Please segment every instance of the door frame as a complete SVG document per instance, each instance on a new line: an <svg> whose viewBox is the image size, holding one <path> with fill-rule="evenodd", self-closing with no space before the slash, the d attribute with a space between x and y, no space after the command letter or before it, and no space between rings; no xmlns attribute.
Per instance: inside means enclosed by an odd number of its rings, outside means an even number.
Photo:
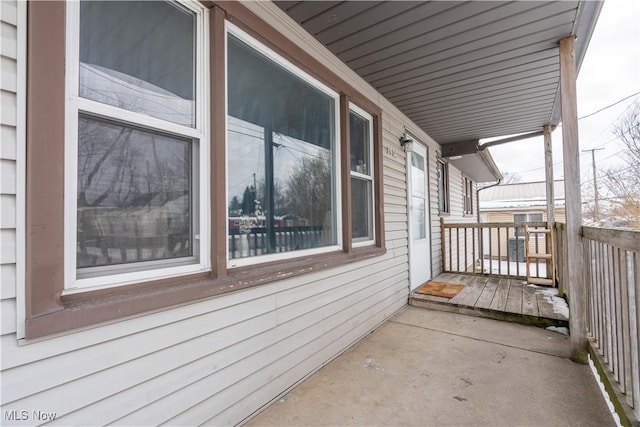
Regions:
<svg viewBox="0 0 640 427"><path fill-rule="evenodd" d="M413 148L406 156L406 180L407 213L408 249L409 281L409 290L412 291L425 282L433 278L433 259L432 234L431 217L430 164L429 158L430 152L429 147L413 134L407 131L408 136L413 140ZM419 147L424 150L425 168L425 231L426 235L425 239L428 250L428 273L426 278L418 283L412 283L412 265L414 256L412 246L412 233L413 229L411 212L412 194L411 169L411 153L416 152L415 147ZM417 154L423 155L421 152Z"/></svg>

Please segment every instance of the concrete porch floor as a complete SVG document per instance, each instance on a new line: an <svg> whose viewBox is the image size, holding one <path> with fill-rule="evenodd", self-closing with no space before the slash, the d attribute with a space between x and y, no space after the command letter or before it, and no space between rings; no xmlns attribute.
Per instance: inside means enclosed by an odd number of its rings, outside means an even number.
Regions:
<svg viewBox="0 0 640 427"><path fill-rule="evenodd" d="M439 426L607 426L615 424L588 366L574 363L569 359L569 342L566 336L539 328L494 320L413 307L408 307L251 420L249 426L316 425L338 425L379 426L402 425Z"/></svg>

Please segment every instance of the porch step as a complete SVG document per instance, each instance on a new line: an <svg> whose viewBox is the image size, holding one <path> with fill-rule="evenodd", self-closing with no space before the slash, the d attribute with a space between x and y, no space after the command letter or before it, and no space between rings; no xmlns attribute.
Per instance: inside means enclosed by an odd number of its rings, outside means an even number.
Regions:
<svg viewBox="0 0 640 427"><path fill-rule="evenodd" d="M555 284L554 280L548 278L530 277L527 279L528 283L539 285L541 285L554 286Z"/></svg>
<svg viewBox="0 0 640 427"><path fill-rule="evenodd" d="M473 275L453 274L443 273L433 280L461 284L465 286L455 297L449 298L420 294L413 292L409 298L409 305L463 314L543 327L554 326L568 326L568 319L564 313L556 310L556 306L551 302L539 288L527 286L527 282L522 279L502 278Z"/></svg>

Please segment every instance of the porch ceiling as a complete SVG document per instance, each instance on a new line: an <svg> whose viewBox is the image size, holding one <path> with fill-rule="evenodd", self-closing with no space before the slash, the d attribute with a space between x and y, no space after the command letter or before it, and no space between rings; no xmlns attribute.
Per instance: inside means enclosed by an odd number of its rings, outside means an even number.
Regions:
<svg viewBox="0 0 640 427"><path fill-rule="evenodd" d="M558 40L573 34L577 36L576 59L579 68L602 4L591 1L529 1L507 2L477 1L460 2L446 1L276 1L279 6L439 143L444 145L452 143L542 130L545 124L557 125L560 120L559 95L559 63Z"/></svg>

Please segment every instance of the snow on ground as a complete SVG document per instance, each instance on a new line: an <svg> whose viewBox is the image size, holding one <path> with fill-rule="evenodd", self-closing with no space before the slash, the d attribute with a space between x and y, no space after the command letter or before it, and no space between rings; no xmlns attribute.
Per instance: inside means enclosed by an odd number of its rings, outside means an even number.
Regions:
<svg viewBox="0 0 640 427"><path fill-rule="evenodd" d="M617 427L622 427L621 422L619 416L616 412L613 404L610 398L608 393L606 391L603 383L598 372L590 355L589 354L588 359L589 365L596 381L605 400L615 422Z"/></svg>
<svg viewBox="0 0 640 427"><path fill-rule="evenodd" d="M565 299L558 297L558 288L543 288L538 286L532 285L527 285L531 287L540 288L536 292L536 294L541 294L553 307L554 312L562 316L567 319L569 318L569 311L567 303Z"/></svg>

